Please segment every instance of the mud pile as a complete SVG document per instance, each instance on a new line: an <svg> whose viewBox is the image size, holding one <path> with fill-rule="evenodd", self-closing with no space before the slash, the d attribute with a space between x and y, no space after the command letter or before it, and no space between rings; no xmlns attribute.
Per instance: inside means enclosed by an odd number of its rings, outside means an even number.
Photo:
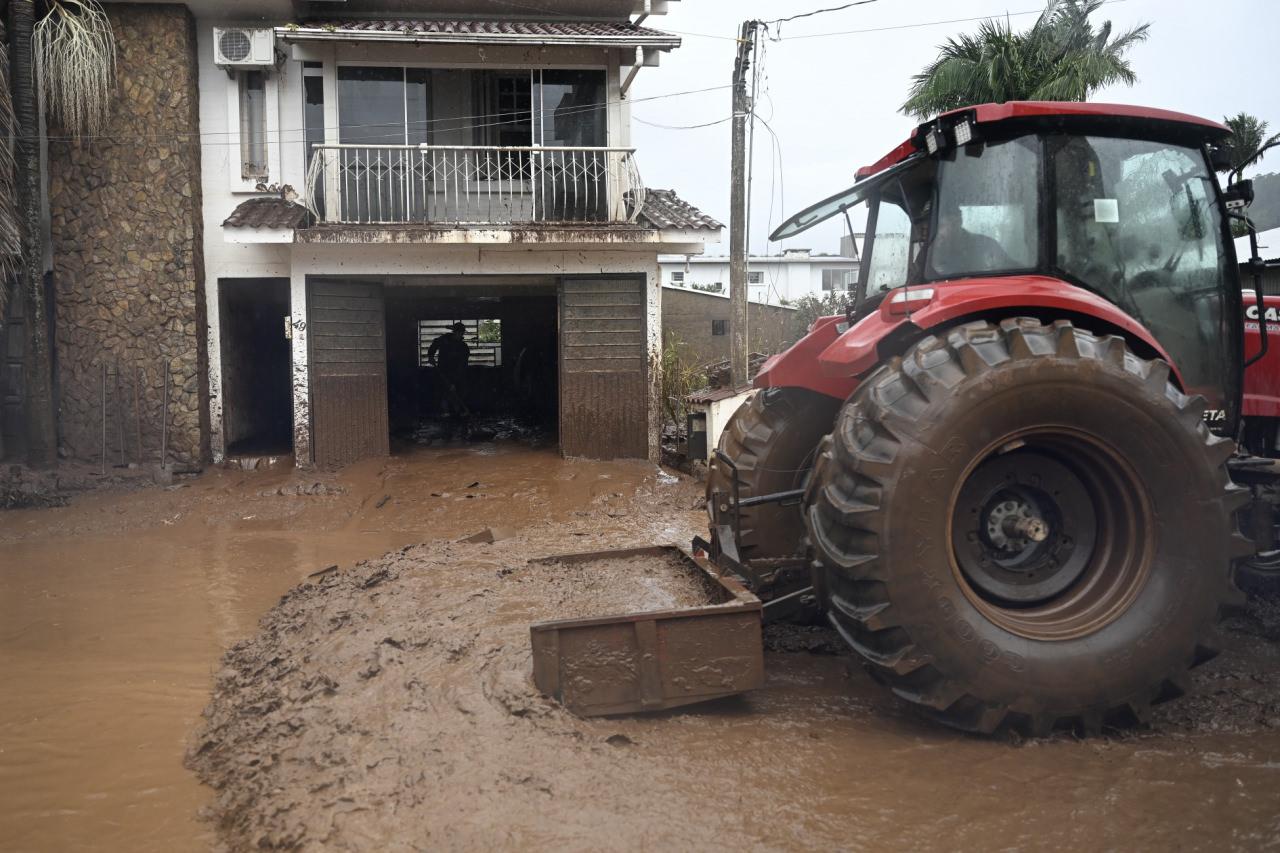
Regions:
<svg viewBox="0 0 1280 853"><path fill-rule="evenodd" d="M633 742L608 722L582 722L537 693L530 680L529 623L543 619L705 603L707 591L673 563L647 558L618 559L586 564L530 563L526 559L564 549L545 536L530 535L491 544L440 542L414 546L294 589L263 620L259 636L228 651L203 728L187 762L218 793L213 812L223 836L234 848L312 845L381 849L568 841L609 849L617 839L645 836L672 844L714 838L711 827L663 828L655 819L679 797L672 791L633 811L624 806L644 784L620 750ZM556 798L567 786L594 794L567 802Z"/></svg>

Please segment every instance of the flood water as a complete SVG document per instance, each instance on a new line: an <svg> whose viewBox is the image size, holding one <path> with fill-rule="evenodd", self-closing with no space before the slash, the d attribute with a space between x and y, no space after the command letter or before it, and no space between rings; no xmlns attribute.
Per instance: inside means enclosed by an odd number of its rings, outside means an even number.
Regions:
<svg viewBox="0 0 1280 853"><path fill-rule="evenodd" d="M647 465L564 462L551 450L534 451L485 445L466 449L438 449L353 465L336 475L214 470L176 489L84 495L67 507L0 512L0 849L204 850L215 841L211 828L196 817L209 795L182 766L183 751L204 705L223 650L251 634L258 619L283 593L315 570L373 557L409 543L470 533L489 525L517 526L556 517L601 495L629 488L655 471ZM290 495L298 485L321 494Z"/></svg>
<svg viewBox="0 0 1280 853"><path fill-rule="evenodd" d="M700 523L696 486L685 487L688 509L652 523L627 510L633 493L671 479L645 464L564 461L550 451L483 445L470 448L434 448L352 466L337 474L213 471L176 488L82 496L67 507L0 514L0 849L204 850L216 844L214 832L197 814L212 797L181 764L226 648L253 635L257 621L285 591L321 568L350 565L411 543L467 535L488 526L511 529L560 524L567 552L590 531L585 509L645 541L683 541ZM618 731L637 745L618 755L619 778L554 777L558 798L545 808L569 815L607 783L622 798L633 779L635 796L624 804L639 814L666 812L674 825L715 827L716 837L769 848L926 849L1261 849L1280 846L1280 713L1276 643L1241 634L1226 655L1197 675L1196 694L1144 734L1079 742L1066 738L1020 745L963 736L920 722L841 657L775 652L767 657L768 685L750 696L677 713L582 723L584 760L597 760L603 738Z"/></svg>

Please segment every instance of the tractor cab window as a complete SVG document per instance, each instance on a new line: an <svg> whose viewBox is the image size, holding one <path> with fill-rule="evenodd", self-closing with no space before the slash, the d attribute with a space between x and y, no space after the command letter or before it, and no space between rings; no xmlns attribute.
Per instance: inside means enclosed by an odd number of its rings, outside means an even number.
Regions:
<svg viewBox="0 0 1280 853"><path fill-rule="evenodd" d="M1039 139L1034 136L952 149L940 160L936 211L927 253L925 278L935 280L1033 269L1037 266L1038 179Z"/></svg>
<svg viewBox="0 0 1280 853"><path fill-rule="evenodd" d="M875 295L901 286L919 283L933 201L937 164L931 160L925 160L882 185L870 199L868 226L871 235L865 260L867 295Z"/></svg>
<svg viewBox="0 0 1280 853"><path fill-rule="evenodd" d="M1112 300L1146 326L1168 351L1190 388L1216 402L1233 383L1228 374L1231 360L1223 343L1231 340L1224 323L1222 282L1227 279L1221 226L1210 172L1199 150L1151 141L1102 137L1063 136L1050 138L1055 194L1056 262L1062 272Z"/></svg>
<svg viewBox="0 0 1280 853"><path fill-rule="evenodd" d="M878 201L870 256L867 265L867 294L875 294L908 284L911 229L911 220L901 205L883 198Z"/></svg>

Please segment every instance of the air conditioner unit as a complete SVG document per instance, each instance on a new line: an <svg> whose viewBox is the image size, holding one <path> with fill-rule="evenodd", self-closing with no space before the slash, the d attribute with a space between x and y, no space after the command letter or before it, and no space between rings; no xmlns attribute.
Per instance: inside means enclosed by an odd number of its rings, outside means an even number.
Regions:
<svg viewBox="0 0 1280 853"><path fill-rule="evenodd" d="M226 68L238 68L271 66L275 64L274 33L270 28L213 28L215 65Z"/></svg>

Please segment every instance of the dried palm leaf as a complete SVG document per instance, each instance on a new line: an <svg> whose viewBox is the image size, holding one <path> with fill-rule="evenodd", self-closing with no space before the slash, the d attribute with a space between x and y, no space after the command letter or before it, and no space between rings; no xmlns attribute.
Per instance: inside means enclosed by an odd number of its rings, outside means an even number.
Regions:
<svg viewBox="0 0 1280 853"><path fill-rule="evenodd" d="M110 116L110 106L115 87L116 46L109 20L96 0L48 0L48 13L34 26L32 44L40 90L43 90L47 112L58 124L75 136L100 134L106 129Z"/></svg>
<svg viewBox="0 0 1280 853"><path fill-rule="evenodd" d="M8 294L17 271L20 254L20 231L16 195L16 169L14 153L16 126L12 102L12 94L9 82L9 66L6 34L4 26L0 23L0 326L3 326Z"/></svg>

